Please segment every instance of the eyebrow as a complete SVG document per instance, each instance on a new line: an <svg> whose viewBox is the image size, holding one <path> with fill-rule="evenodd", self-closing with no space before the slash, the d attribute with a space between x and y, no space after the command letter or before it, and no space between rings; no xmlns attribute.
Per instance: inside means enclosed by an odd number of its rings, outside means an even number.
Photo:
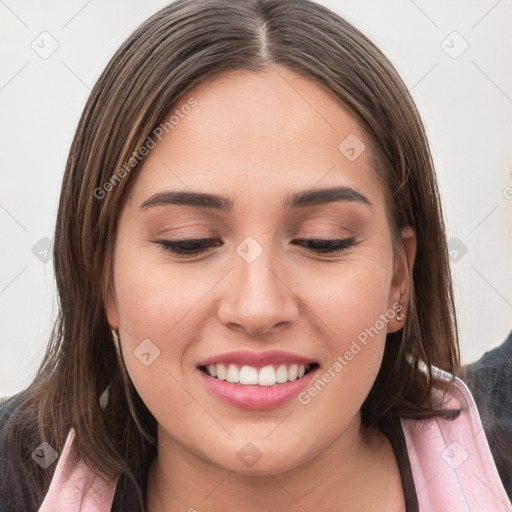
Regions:
<svg viewBox="0 0 512 512"><path fill-rule="evenodd" d="M229 212L234 206L234 202L226 196L190 191L165 191L153 195L146 200L140 205L140 209L144 210L154 206L164 204L183 205ZM358 202L366 205L372 207L372 204L366 196L354 189L349 187L336 187L332 188L308 190L286 195L282 205L285 210L290 210L294 208L301 208L342 201L354 202Z"/></svg>

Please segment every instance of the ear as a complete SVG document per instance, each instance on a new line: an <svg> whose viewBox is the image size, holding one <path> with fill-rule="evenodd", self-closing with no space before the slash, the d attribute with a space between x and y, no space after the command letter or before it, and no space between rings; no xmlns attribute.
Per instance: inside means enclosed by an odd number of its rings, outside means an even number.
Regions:
<svg viewBox="0 0 512 512"><path fill-rule="evenodd" d="M396 305L400 303L402 310L402 315L407 319L410 293L410 286L412 277L412 273L417 247L417 240L415 232L410 226L406 226L401 231L401 246L394 258L394 271L390 291L388 307L396 310ZM403 327L404 321L397 320L396 315L388 322L388 332L395 332Z"/></svg>

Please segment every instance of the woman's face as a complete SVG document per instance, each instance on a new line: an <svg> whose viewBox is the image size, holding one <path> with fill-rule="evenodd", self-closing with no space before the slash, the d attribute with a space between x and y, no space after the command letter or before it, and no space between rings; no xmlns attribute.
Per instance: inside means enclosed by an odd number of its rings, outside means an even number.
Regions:
<svg viewBox="0 0 512 512"><path fill-rule="evenodd" d="M172 109L176 116L143 160L120 215L114 257L114 296L108 307L112 327L119 327L122 352L135 388L159 424L159 443L228 470L253 473L289 470L321 454L327 446L352 450L360 432L360 407L370 391L382 361L386 333L400 328L392 305L407 303L408 278L403 258L394 258L382 184L371 166L368 142L354 117L325 89L280 66L265 73L233 72L197 85ZM166 241L179 242L186 255L172 253ZM405 237L406 254L413 257L414 235ZM323 242L341 251L321 252ZM183 240L208 239L203 243L182 243Z"/></svg>

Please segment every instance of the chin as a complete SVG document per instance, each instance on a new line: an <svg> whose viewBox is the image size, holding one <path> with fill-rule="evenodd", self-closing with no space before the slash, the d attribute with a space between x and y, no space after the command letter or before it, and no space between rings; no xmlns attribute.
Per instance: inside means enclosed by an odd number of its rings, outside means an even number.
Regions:
<svg viewBox="0 0 512 512"><path fill-rule="evenodd" d="M239 443L232 449L223 450L224 457L211 461L216 465L221 467L225 470L248 476L268 476L268 474L278 474L293 470L307 462L314 455L309 456L310 453L304 445L304 443L298 442L292 445L283 445L283 442L279 440L273 443L268 440L262 439L259 441Z"/></svg>

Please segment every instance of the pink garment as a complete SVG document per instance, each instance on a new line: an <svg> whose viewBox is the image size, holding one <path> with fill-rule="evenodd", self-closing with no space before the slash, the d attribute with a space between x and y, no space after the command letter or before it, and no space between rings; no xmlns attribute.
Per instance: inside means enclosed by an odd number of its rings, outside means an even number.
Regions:
<svg viewBox="0 0 512 512"><path fill-rule="evenodd" d="M456 378L451 393L450 401L446 406L463 409L457 420L430 419L423 421L401 419L406 441L420 512L512 512L512 507L501 482L486 439L475 403L468 388L460 379ZM84 494L85 479L93 476L83 461L71 468L68 456L75 432L71 428L48 492L38 512L110 512L114 498L116 482L107 483L95 476L91 490ZM450 379L449 374L436 369L437 376L443 380Z"/></svg>
<svg viewBox="0 0 512 512"><path fill-rule="evenodd" d="M461 408L461 415L455 420L432 419L422 422L413 420L401 419L404 432L420 510L422 512L512 512L512 506L503 486L492 457L478 412L473 398L465 383L456 377L446 408ZM435 376L442 380L449 380L452 375L435 368Z"/></svg>
<svg viewBox="0 0 512 512"><path fill-rule="evenodd" d="M77 465L72 466L69 456L72 443L75 436L74 428L71 428L64 446L48 491L44 500L37 512L110 512L114 497L117 480L109 484L94 475L82 460ZM95 477L89 490L85 492L88 479Z"/></svg>

